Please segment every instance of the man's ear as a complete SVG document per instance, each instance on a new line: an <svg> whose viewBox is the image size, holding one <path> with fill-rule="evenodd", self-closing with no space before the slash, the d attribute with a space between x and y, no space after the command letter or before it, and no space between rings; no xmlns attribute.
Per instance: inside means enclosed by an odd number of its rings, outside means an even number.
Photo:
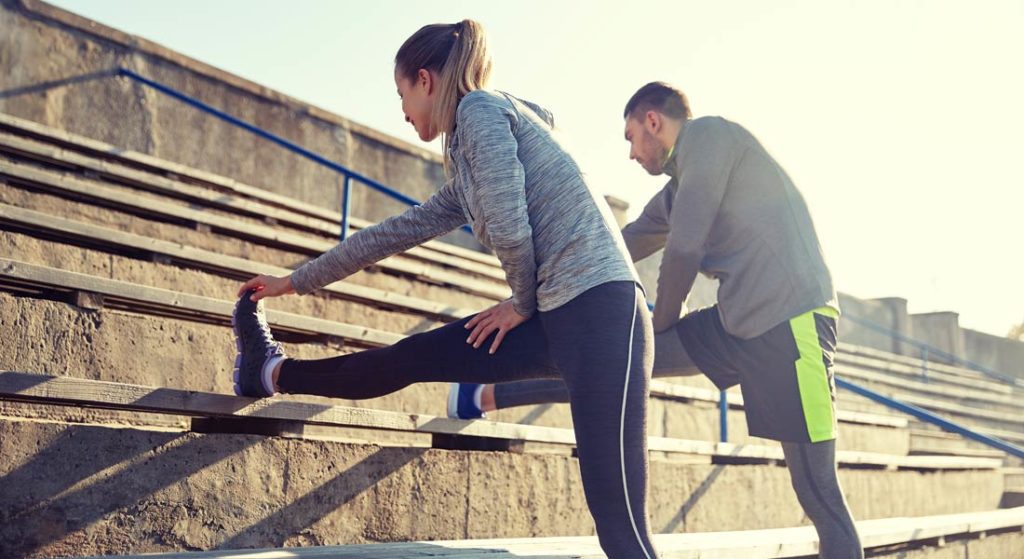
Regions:
<svg viewBox="0 0 1024 559"><path fill-rule="evenodd" d="M655 111L650 110L645 113L644 122L645 127L651 134L657 134L660 130L662 126L662 115Z"/></svg>

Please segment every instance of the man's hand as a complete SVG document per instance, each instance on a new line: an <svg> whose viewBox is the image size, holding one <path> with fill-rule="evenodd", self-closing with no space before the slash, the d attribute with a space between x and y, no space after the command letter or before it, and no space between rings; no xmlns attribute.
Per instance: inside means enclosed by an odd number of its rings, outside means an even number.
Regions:
<svg viewBox="0 0 1024 559"><path fill-rule="evenodd" d="M498 349L506 334L516 327L525 322L527 318L520 315L515 309L511 299L496 305L476 315L466 323L465 329L473 329L466 342L472 344L474 348L479 348L491 334L497 331L495 338L489 350L489 354L494 354Z"/></svg>
<svg viewBox="0 0 1024 559"><path fill-rule="evenodd" d="M246 291L250 289L256 289L256 291L251 297L252 302L257 302L261 299L267 297L273 297L296 293L292 285L290 275L285 277L278 277L266 275L259 275L245 282L240 288L237 295L239 298Z"/></svg>

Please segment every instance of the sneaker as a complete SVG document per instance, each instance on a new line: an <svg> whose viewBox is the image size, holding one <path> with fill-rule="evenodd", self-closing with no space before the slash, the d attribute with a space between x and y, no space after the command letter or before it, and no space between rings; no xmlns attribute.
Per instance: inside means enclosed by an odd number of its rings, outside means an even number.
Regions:
<svg viewBox="0 0 1024 559"><path fill-rule="evenodd" d="M485 417L485 413L479 408L476 402L476 394L482 388L483 384L467 383L451 383L448 397L447 414L449 418L458 419L479 419Z"/></svg>
<svg viewBox="0 0 1024 559"><path fill-rule="evenodd" d="M232 325L236 341L237 352L233 373L235 395L262 398L274 395L271 378L264 378L264 369L273 360L272 366L286 357L281 345L274 340L265 316L262 300L257 303L252 302L250 297L256 290L247 290L237 303L232 316Z"/></svg>

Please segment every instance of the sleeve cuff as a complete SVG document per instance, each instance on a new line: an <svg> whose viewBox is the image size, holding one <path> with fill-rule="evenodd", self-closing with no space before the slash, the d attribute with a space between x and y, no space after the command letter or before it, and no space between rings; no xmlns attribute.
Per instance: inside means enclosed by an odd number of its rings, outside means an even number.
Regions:
<svg viewBox="0 0 1024 559"><path fill-rule="evenodd" d="M536 305L535 300L528 305L522 304L518 298L512 297L512 303L514 308L516 312L525 318L529 318L533 315L536 310Z"/></svg>
<svg viewBox="0 0 1024 559"><path fill-rule="evenodd" d="M290 276L292 286L296 293L300 295L305 295L315 290L315 287L311 286L306 271L306 265L305 265L293 271Z"/></svg>

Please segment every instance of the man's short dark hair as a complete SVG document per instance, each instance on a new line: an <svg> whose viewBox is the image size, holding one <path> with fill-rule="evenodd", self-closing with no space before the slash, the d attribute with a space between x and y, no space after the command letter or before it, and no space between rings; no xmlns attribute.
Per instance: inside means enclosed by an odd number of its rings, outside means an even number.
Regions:
<svg viewBox="0 0 1024 559"><path fill-rule="evenodd" d="M671 118L680 120L689 119L692 115L686 95L680 90L664 82L651 82L638 89L627 103L624 112L624 118L628 118L632 115L653 110Z"/></svg>

